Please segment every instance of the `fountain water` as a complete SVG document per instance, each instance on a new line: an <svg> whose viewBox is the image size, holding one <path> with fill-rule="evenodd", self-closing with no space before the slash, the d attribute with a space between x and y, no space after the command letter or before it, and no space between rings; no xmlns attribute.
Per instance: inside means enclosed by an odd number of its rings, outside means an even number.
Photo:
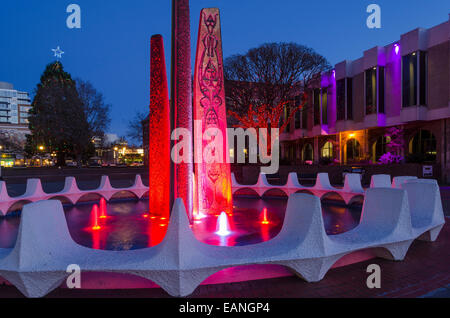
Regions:
<svg viewBox="0 0 450 318"><path fill-rule="evenodd" d="M98 209L99 211L98 205L95 204L92 209L91 214L91 223L92 227L90 228L95 231L102 229L98 223Z"/></svg>
<svg viewBox="0 0 450 318"><path fill-rule="evenodd" d="M106 200L102 197L100 200L100 219L104 219L107 218L107 213Z"/></svg>
<svg viewBox="0 0 450 318"><path fill-rule="evenodd" d="M217 223L217 225L216 230L217 228L216 234L220 236L227 236L232 233L231 232L229 229L229 226L227 214L224 212L222 212L218 218Z"/></svg>
<svg viewBox="0 0 450 318"><path fill-rule="evenodd" d="M261 224L266 225L270 223L268 220L267 215L267 208L264 208L263 211L263 221L262 219Z"/></svg>

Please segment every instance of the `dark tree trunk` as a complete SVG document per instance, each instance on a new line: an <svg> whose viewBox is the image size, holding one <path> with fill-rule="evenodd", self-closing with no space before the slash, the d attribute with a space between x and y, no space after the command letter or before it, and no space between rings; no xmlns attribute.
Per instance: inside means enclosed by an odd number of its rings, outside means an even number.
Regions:
<svg viewBox="0 0 450 318"><path fill-rule="evenodd" d="M65 153L63 151L59 151L57 154L57 161L56 165L60 167L64 166L66 165L65 158Z"/></svg>

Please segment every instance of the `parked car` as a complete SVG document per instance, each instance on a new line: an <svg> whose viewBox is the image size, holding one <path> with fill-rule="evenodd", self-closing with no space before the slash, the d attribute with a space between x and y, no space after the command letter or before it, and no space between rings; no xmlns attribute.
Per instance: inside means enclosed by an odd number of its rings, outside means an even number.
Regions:
<svg viewBox="0 0 450 318"><path fill-rule="evenodd" d="M71 161L66 161L66 165L69 167L77 167L77 162L75 161L69 160Z"/></svg>

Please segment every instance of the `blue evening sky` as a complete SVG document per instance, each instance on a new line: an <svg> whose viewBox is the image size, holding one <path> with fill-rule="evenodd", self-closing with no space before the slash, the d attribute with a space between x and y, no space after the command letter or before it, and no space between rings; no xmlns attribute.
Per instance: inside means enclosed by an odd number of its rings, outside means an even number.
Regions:
<svg viewBox="0 0 450 318"><path fill-rule="evenodd" d="M17 89L33 92L46 65L54 60L52 49L60 46L65 53L62 59L65 69L74 76L91 81L95 87L105 95L106 101L112 105L112 123L107 132L125 136L128 122L136 111L147 111L149 103L149 71L150 37L154 34L162 34L165 39L167 64L170 68L171 0L1 0L0 11L0 81L12 82ZM298 0L191 0L192 55L195 53L199 14L202 7L219 7L221 11L224 55L228 56L239 53L245 53L248 49L266 42L292 41L311 47L328 59L332 65L346 59L360 58L363 51L377 45L385 45L398 39L401 34L419 27L427 28L447 21L450 10L450 0L347 0L343 1L333 0L310 1ZM382 11L382 29L368 29L366 25L366 7L372 3L380 4ZM72 3L80 5L82 12L82 30L66 28L66 7Z"/></svg>

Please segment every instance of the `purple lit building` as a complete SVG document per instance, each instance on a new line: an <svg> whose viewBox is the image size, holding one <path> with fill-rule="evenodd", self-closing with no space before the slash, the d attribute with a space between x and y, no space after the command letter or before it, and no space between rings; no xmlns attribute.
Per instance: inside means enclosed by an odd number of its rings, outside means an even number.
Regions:
<svg viewBox="0 0 450 318"><path fill-rule="evenodd" d="M289 126L289 130L282 135L282 161L289 165L302 166L307 163L314 164L366 165L369 170L371 165L380 163L380 159L389 149L390 138L387 131L388 127L398 127L402 133L403 145L399 151L405 162L415 164L419 176L422 172L422 165L433 166L433 176L447 182L450 181L450 20L429 29L418 28L400 36L399 40L384 46L377 46L364 51L362 57L356 60L339 62L330 73L320 75L309 88L308 107L296 114Z"/></svg>

